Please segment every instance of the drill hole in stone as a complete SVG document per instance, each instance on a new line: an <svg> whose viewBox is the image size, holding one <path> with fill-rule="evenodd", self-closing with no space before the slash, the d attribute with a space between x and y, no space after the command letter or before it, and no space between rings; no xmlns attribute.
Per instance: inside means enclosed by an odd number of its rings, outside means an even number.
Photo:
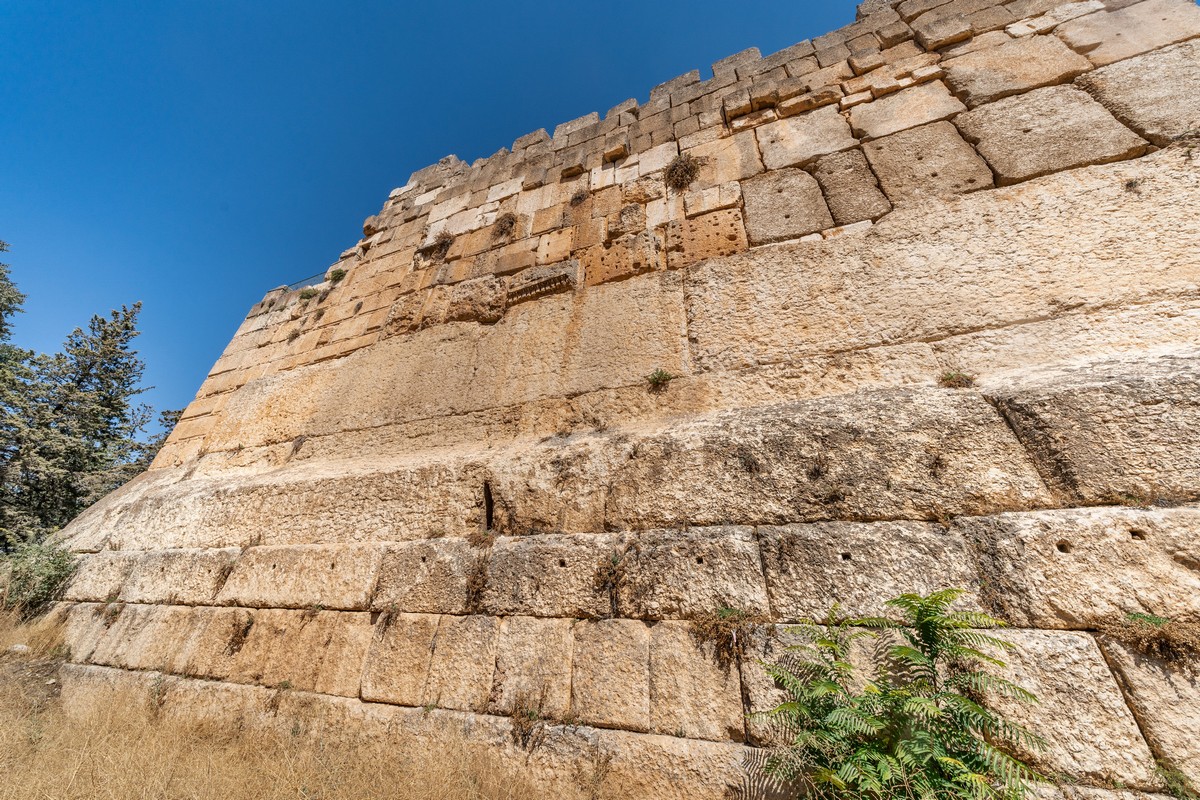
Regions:
<svg viewBox="0 0 1200 800"><path fill-rule="evenodd" d="M565 568L567 565L565 559L559 559L558 564L559 568Z"/></svg>
<svg viewBox="0 0 1200 800"><path fill-rule="evenodd" d="M1144 541L1148 538L1144 531L1133 529L1130 532L1131 539L1137 541Z"/></svg>
<svg viewBox="0 0 1200 800"><path fill-rule="evenodd" d="M848 552L844 552L840 554L840 561L848 561L852 560L852 554Z"/></svg>
<svg viewBox="0 0 1200 800"><path fill-rule="evenodd" d="M696 556L695 560L698 565L703 565L705 559L701 556Z"/></svg>
<svg viewBox="0 0 1200 800"><path fill-rule="evenodd" d="M489 481L484 481L483 488L484 516L485 530L492 531L494 524L494 501L491 488Z"/></svg>
<svg viewBox="0 0 1200 800"><path fill-rule="evenodd" d="M1072 549L1071 544L1065 540L1060 540L1056 545L1057 551L1061 553L1070 553Z"/></svg>

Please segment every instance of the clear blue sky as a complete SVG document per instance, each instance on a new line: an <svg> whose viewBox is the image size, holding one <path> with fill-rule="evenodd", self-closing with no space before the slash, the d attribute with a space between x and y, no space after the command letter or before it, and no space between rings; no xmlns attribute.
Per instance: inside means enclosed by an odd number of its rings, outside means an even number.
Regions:
<svg viewBox="0 0 1200 800"><path fill-rule="evenodd" d="M28 300L15 330L18 345L55 351L70 329L120 304L144 301L139 346L154 390L144 397L158 409L185 406L251 306L269 289L322 271L361 236L361 224L411 172L453 152L469 162L509 145L518 136L635 97L644 101L653 85L697 67L706 78L712 61L754 45L766 54L854 21L854 3L672 0L625 4L608 2L262 2L57 2L0 0L0 237L12 246L5 259Z"/></svg>

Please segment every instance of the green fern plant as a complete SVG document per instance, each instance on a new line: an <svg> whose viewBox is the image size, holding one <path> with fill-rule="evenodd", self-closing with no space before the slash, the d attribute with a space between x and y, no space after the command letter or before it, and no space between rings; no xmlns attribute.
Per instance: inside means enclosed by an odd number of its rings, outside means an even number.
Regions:
<svg viewBox="0 0 1200 800"><path fill-rule="evenodd" d="M994 693L1033 703L1037 698L1021 687L984 669L1006 666L994 653L1013 650L1013 644L984 632L1004 623L985 614L950 609L963 590L946 588L926 596L907 593L887 603L900 614L898 619L875 618L838 621L836 606L821 625L810 621L793 630L803 643L789 649L791 658L766 668L791 699L761 716L780 734L782 744L767 761L767 771L788 781L802 796L830 800L865 798L872 800L1020 800L1040 776L1027 764L1010 753L1016 746L1037 750L1045 745L1040 737L982 705L987 694ZM888 648L885 662L865 681L851 661L851 648L858 639L877 636L877 629L894 632L900 642Z"/></svg>

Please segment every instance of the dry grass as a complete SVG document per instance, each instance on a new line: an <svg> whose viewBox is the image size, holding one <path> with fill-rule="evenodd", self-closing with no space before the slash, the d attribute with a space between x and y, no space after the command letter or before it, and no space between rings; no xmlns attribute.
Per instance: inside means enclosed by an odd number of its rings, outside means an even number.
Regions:
<svg viewBox="0 0 1200 800"><path fill-rule="evenodd" d="M1100 626L1101 631L1144 655L1161 660L1178 668L1194 670L1200 667L1200 623L1175 621L1162 617L1145 614L1131 614L1122 619L1108 622Z"/></svg>
<svg viewBox="0 0 1200 800"><path fill-rule="evenodd" d="M307 800L526 800L543 795L530 784L510 777L487 751L466 745L418 753L393 741L328 742L304 736L190 724L157 712L150 697L131 695L97 702L89 714L81 718L67 716L59 704L53 681L60 636L50 625L20 627L10 616L0 620L0 800L34 798L49 800ZM31 651L18 656L2 652L15 643L27 644Z"/></svg>
<svg viewBox="0 0 1200 800"><path fill-rule="evenodd" d="M715 660L722 669L727 671L739 664L745 657L747 648L758 626L766 624L769 620L764 614L724 607L713 611L697 614L690 622L691 633L694 640L701 646L707 645L712 647Z"/></svg>

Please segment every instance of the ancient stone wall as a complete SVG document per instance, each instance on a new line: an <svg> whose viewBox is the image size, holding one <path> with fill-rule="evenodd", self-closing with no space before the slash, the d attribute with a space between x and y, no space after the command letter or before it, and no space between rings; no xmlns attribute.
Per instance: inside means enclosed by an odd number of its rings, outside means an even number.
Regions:
<svg viewBox="0 0 1200 800"><path fill-rule="evenodd" d="M62 606L73 654L64 691L80 707L106 687L140 685L177 714L237 716L247 723L436 740L464 730L565 796L721 797L727 786L754 796L742 764L760 759L766 733L747 713L769 707L780 696L760 665L781 653L788 624L840 604L847 615L878 613L888 596L952 585L972 588L978 604L1013 621L1016 676L1043 700L1017 712L1052 742L1036 764L1086 797L1162 789L1156 761L1200 779L1199 682L1096 632L1131 611L1200 620L1200 156L1200 9L1188 1L909 0L864 3L854 25L764 58L750 50L654 88L649 99L534 133L470 167L452 157L412 175L316 287L271 292L253 308L150 471L92 508L65 532L85 561ZM761 619L744 657L726 658L693 630L693 619L731 608Z"/></svg>

